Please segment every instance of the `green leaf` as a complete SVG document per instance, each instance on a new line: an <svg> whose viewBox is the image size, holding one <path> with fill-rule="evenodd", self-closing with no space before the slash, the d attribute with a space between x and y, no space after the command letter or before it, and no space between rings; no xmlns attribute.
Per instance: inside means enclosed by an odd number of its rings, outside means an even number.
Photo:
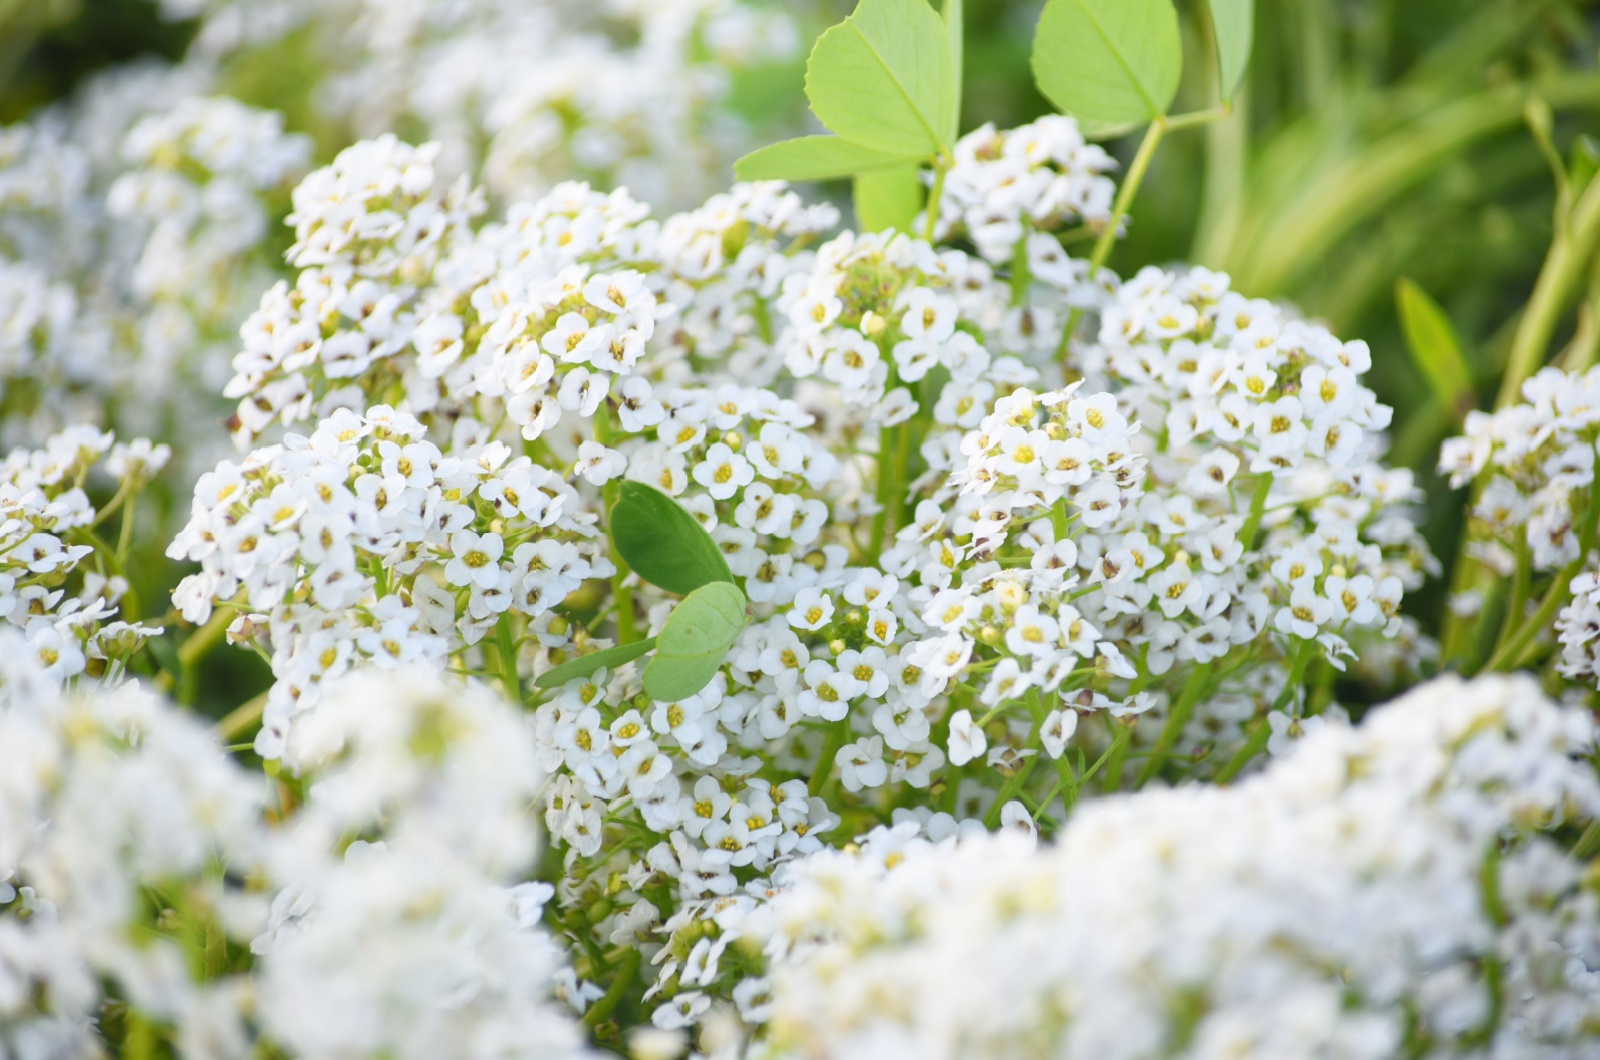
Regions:
<svg viewBox="0 0 1600 1060"><path fill-rule="evenodd" d="M943 15L954 76L955 122L955 130L959 133L960 105L963 97L964 85L964 9L963 0L944 0Z"/></svg>
<svg viewBox="0 0 1600 1060"><path fill-rule="evenodd" d="M1575 139L1571 148L1568 166L1568 179L1573 195L1580 195L1600 168L1600 144L1587 134L1579 134Z"/></svg>
<svg viewBox="0 0 1600 1060"><path fill-rule="evenodd" d="M1241 82L1249 61L1253 40L1254 0L1208 0L1218 55L1219 89L1222 102L1230 104Z"/></svg>
<svg viewBox="0 0 1600 1060"><path fill-rule="evenodd" d="M1403 331L1414 362L1431 386L1444 407L1458 421L1464 419L1466 412L1476 407L1476 394L1469 369L1448 316L1420 287L1406 277L1397 282L1396 298Z"/></svg>
<svg viewBox="0 0 1600 1060"><path fill-rule="evenodd" d="M657 638L648 638L644 640L598 651L573 659L541 674L534 682L536 687L548 689L560 687L569 681L588 677L602 668L614 668L643 655L656 646Z"/></svg>
<svg viewBox="0 0 1600 1060"><path fill-rule="evenodd" d="M1106 126L1146 123L1164 115L1176 95L1182 62L1178 18L1170 0L1051 0L1045 7L1036 32L1032 61L1035 77L1042 92L1064 113Z"/></svg>
<svg viewBox="0 0 1600 1060"><path fill-rule="evenodd" d="M725 660L729 649L747 622L746 599L736 586L715 581L691 592L669 616L657 640L657 652L644 671L643 688L655 701L674 702L696 694L711 681Z"/></svg>
<svg viewBox="0 0 1600 1060"><path fill-rule="evenodd" d="M747 154L734 165L739 180L827 180L895 165L921 156L888 153L835 136L807 136L776 143Z"/></svg>
<svg viewBox="0 0 1600 1060"><path fill-rule="evenodd" d="M929 158L954 144L959 96L946 26L925 0L862 0L853 15L827 31L816 41L807 66L806 92L814 113L831 132L886 153Z"/></svg>
<svg viewBox="0 0 1600 1060"><path fill-rule="evenodd" d="M920 177L921 167L913 163L859 174L854 180L853 199L859 227L864 231L884 231L892 228L910 234L915 218L923 207L924 191Z"/></svg>
<svg viewBox="0 0 1600 1060"><path fill-rule="evenodd" d="M686 595L711 582L733 582L733 576L718 545L692 515L669 496L645 484L626 480L620 485L619 496L610 513L611 538L623 560L645 581L677 595Z"/></svg>

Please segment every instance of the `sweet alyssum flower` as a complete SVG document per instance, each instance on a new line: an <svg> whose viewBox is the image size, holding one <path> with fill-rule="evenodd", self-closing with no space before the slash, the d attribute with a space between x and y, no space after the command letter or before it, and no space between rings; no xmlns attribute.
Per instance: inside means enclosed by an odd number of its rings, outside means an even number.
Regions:
<svg viewBox="0 0 1600 1060"><path fill-rule="evenodd" d="M1505 1055L1573 1055L1594 1017L1596 905L1580 864L1549 833L1600 813L1600 788L1580 755L1593 754L1594 725L1585 714L1551 705L1531 680L1486 678L1469 683L1443 678L1375 711L1359 728L1328 726L1306 737L1291 756L1239 785L1150 791L1084 805L1053 847L1039 848L1026 833L926 835L916 819L879 827L848 851L822 851L788 864L774 876L775 897L719 915L729 934L760 942L768 964L760 981L767 1003L744 1018L769 1025L751 1049L756 1056L849 1055L862 1051L944 1057L1005 1055L1041 1045L1061 1056L1287 1054L1319 1049L1350 1056L1388 1056L1411 1042L1422 1056L1468 1056L1484 1042Z"/></svg>

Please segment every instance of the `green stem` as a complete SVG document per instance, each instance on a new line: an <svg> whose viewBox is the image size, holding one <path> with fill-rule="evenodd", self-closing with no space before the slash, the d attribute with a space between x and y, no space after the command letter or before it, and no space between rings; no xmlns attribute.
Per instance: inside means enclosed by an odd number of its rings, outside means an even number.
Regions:
<svg viewBox="0 0 1600 1060"><path fill-rule="evenodd" d="M154 1027L140 1014L129 1007L125 1019L125 1033L121 1053L128 1060L154 1060L158 1053L159 1039Z"/></svg>
<svg viewBox="0 0 1600 1060"><path fill-rule="evenodd" d="M1223 784L1231 780L1255 757L1265 748L1271 736L1270 717L1271 713L1284 709L1294 697L1303 680L1307 668L1311 660L1316 657L1317 641L1305 641L1297 645L1290 672L1283 690L1275 700L1267 715L1260 718L1243 745L1216 776L1214 783Z"/></svg>
<svg viewBox="0 0 1600 1060"><path fill-rule="evenodd" d="M606 1020L617 1007L626 993L633 983L642 960L639 950L630 949L621 958L616 976L605 995L595 1002L581 1018L584 1025L594 1027Z"/></svg>
<svg viewBox="0 0 1600 1060"><path fill-rule="evenodd" d="M924 239L930 244L934 242L936 230L946 178L950 167L942 153L934 163L935 175L926 205L924 223Z"/></svg>
<svg viewBox="0 0 1600 1060"><path fill-rule="evenodd" d="M180 646L177 653L179 672L177 676L178 700L185 704L192 704L196 692L197 668L199 663L224 636L239 610L235 605L222 603L216 605L211 618Z"/></svg>
<svg viewBox="0 0 1600 1060"><path fill-rule="evenodd" d="M1579 512L1576 523L1583 528L1579 535L1578 554L1567 566L1557 573L1535 613L1527 619L1515 635L1496 649L1483 669L1491 672L1502 668L1515 669L1520 665L1528 648L1542 631L1549 627L1556 613L1567 600L1571 581L1583 568L1600 535L1600 521L1595 510L1595 493L1591 492L1581 505L1573 503L1574 512Z"/></svg>
<svg viewBox="0 0 1600 1060"><path fill-rule="evenodd" d="M137 493L133 493L128 498L120 527L116 554L118 566L124 566L130 553L137 509Z"/></svg>
<svg viewBox="0 0 1600 1060"><path fill-rule="evenodd" d="M1107 261L1115 244L1122 221L1127 214L1145 176L1155 152L1169 127L1169 119L1161 118L1151 123L1131 163L1113 204L1112 214L1096 242L1090 258L1088 276L1091 281ZM1064 366L1070 338L1080 322L1083 314L1082 307L1075 307L1069 313L1055 357Z"/></svg>
<svg viewBox="0 0 1600 1060"><path fill-rule="evenodd" d="M1115 732L1105 760L1105 776L1100 788L1104 794L1120 790L1122 782L1128 744L1132 729L1130 725L1113 720L1108 718L1108 724L1119 731Z"/></svg>
<svg viewBox="0 0 1600 1060"><path fill-rule="evenodd" d="M1534 614L1527 619L1512 638L1495 651L1481 672L1493 672L1517 668L1525 652L1541 631L1548 627L1556 613L1566 600L1569 583L1581 570L1584 557L1580 557L1557 574Z"/></svg>
<svg viewBox="0 0 1600 1060"><path fill-rule="evenodd" d="M1513 576L1511 595L1493 651L1498 652L1513 634L1524 615L1530 589L1531 571L1531 559L1525 536L1519 536L1516 549L1516 566Z"/></svg>
<svg viewBox="0 0 1600 1060"><path fill-rule="evenodd" d="M839 751L847 741L849 730L848 717L834 724L830 725L818 763L808 783L808 793L815 798L821 796L833 772L833 766Z"/></svg>
<svg viewBox="0 0 1600 1060"><path fill-rule="evenodd" d="M245 732L262 717L269 692L264 691L220 719L213 728L213 732L220 742L228 743Z"/></svg>
<svg viewBox="0 0 1600 1060"><path fill-rule="evenodd" d="M1586 862L1600 852L1600 818L1588 825L1572 848L1572 856L1577 860Z"/></svg>
<svg viewBox="0 0 1600 1060"><path fill-rule="evenodd" d="M1257 482L1251 501L1251 506L1245 522L1241 530L1239 539L1247 552L1254 550L1259 529L1264 516L1273 481L1272 474L1263 474Z"/></svg>
<svg viewBox="0 0 1600 1060"><path fill-rule="evenodd" d="M1165 755L1175 743L1183 728L1188 722L1200 697L1208 687L1214 667L1210 661L1194 668L1186 682L1179 699L1171 711L1145 764L1137 778L1136 785L1141 788L1151 779L1160 767Z"/></svg>
<svg viewBox="0 0 1600 1060"><path fill-rule="evenodd" d="M1522 385L1544 362L1552 336L1590 262L1600 238L1600 181L1593 181L1567 217L1557 218L1556 233L1549 252L1515 333L1496 407L1504 408L1518 401Z"/></svg>
<svg viewBox="0 0 1600 1060"><path fill-rule="evenodd" d="M1519 401L1522 384L1544 363L1553 334L1591 260L1600 241L1600 181L1593 181L1566 216L1556 218L1556 233L1532 293L1517 324L1495 408L1503 409ZM1451 597L1478 587L1488 577L1484 567L1467 554L1471 535L1463 533L1452 571ZM1445 661L1459 656L1467 621L1447 607L1443 631L1440 640ZM1469 507L1476 503L1487 480L1482 476L1473 484Z"/></svg>
<svg viewBox="0 0 1600 1060"><path fill-rule="evenodd" d="M1266 746L1271 735L1270 724L1266 717L1262 717L1252 730L1246 741L1216 776L1215 783L1221 785L1229 782Z"/></svg>
<svg viewBox="0 0 1600 1060"><path fill-rule="evenodd" d="M512 615L508 612L501 616L496 625L496 650L504 692L507 697L514 697L517 704L522 707L526 702L523 685L518 667L515 630L511 627Z"/></svg>

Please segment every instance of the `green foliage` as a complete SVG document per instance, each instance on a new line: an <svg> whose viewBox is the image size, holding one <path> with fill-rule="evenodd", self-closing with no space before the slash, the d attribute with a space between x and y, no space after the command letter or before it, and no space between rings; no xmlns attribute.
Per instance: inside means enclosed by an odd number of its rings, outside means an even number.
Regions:
<svg viewBox="0 0 1600 1060"><path fill-rule="evenodd" d="M618 553L642 579L673 594L686 595L713 582L731 583L735 580L717 544L689 512L667 495L647 485L630 481L621 483L618 499L610 512L611 536Z"/></svg>
<svg viewBox="0 0 1600 1060"><path fill-rule="evenodd" d="M1249 59L1253 40L1254 0L1208 0L1218 56L1219 90L1223 103L1231 102L1242 81Z"/></svg>
<svg viewBox="0 0 1600 1060"><path fill-rule="evenodd" d="M1396 288L1396 301L1407 345L1414 361L1441 403L1458 421L1477 403L1471 375L1452 324L1442 308L1419 286L1407 278L1400 278Z"/></svg>
<svg viewBox="0 0 1600 1060"><path fill-rule="evenodd" d="M806 91L815 115L831 130L845 138L910 157L930 157L954 143L959 104L953 60L944 23L924 0L862 0L854 14L818 38L807 67Z"/></svg>
<svg viewBox="0 0 1600 1060"><path fill-rule="evenodd" d="M1580 195L1586 188L1600 166L1600 143L1587 134L1580 134L1574 138L1567 169L1567 181L1574 195Z"/></svg>
<svg viewBox="0 0 1600 1060"><path fill-rule="evenodd" d="M944 0L942 13L944 20L955 83L956 117L956 128L959 132L959 112L964 93L964 64L965 14L963 0Z"/></svg>
<svg viewBox="0 0 1600 1060"><path fill-rule="evenodd" d="M773 144L746 155L735 164L736 175L741 180L823 180L847 176L905 164L905 158L902 154L888 153L836 136L820 135L801 137Z"/></svg>
<svg viewBox="0 0 1600 1060"><path fill-rule="evenodd" d="M643 655L656 646L657 638L648 638L637 642L619 645L578 657L543 673L534 682L535 686L544 689L558 688L570 681L589 677L603 668L614 668Z"/></svg>
<svg viewBox="0 0 1600 1060"><path fill-rule="evenodd" d="M747 622L746 599L736 586L723 582L713 582L691 592L670 615L657 640L657 652L644 671L643 680L645 691L657 701L673 702L684 699L700 691L711 681L725 660L728 650Z"/></svg>
<svg viewBox="0 0 1600 1060"><path fill-rule="evenodd" d="M870 173L871 178L857 183L856 202L864 229L907 228L921 206L920 184L913 188L919 163L949 154L957 137L960 113L963 9L960 0L946 0L942 19L924 0L862 0L853 14L818 37L807 65L806 93L814 113L835 136L807 136L775 144L744 156L734 167L740 179L816 180Z"/></svg>
<svg viewBox="0 0 1600 1060"><path fill-rule="evenodd" d="M1039 21L1033 53L1033 70L1040 89L1060 110L1101 131L1147 123L1165 115L1175 98L1182 69L1182 52L1177 14L1169 0L1049 0Z"/></svg>
<svg viewBox="0 0 1600 1060"><path fill-rule="evenodd" d="M871 231L898 230L903 232L911 230L913 221L922 208L924 199L920 165L914 163L904 163L899 165L858 174L853 184L853 204L861 228Z"/></svg>

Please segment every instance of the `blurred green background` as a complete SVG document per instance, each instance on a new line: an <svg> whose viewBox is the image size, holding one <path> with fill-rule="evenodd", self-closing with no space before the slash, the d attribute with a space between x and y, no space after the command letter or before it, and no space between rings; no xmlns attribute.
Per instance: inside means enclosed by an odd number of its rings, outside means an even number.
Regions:
<svg viewBox="0 0 1600 1060"><path fill-rule="evenodd" d="M1460 334L1483 406L1491 404L1510 338L1553 235L1559 168L1584 167L1600 124L1600 71L1595 67L1600 0L1258 0L1254 60L1236 113L1225 122L1168 137L1134 207L1132 230L1112 260L1125 273L1143 264L1190 260L1228 272L1246 293L1288 300L1347 338L1366 338L1374 349L1373 386L1396 410L1393 461L1416 468L1430 491L1430 537L1441 557L1454 554L1462 503L1430 475L1438 443L1455 423L1407 356L1395 308L1396 282L1410 277L1444 306ZM194 33L191 24L165 22L147 0L0 0L0 120L13 121L64 95L93 70L137 58L178 59ZM967 92L964 127L1019 124L1049 110L1031 82L1027 59L1041 0L967 0ZM291 125L314 134L324 156L342 147L340 130L318 126L292 56L256 55L229 73L228 90L250 103L285 111ZM780 128L803 100L799 63L747 73L735 96L748 118ZM1177 110L1204 108L1215 99L1202 0L1178 0L1186 31L1186 75ZM1567 299L1553 349L1560 349L1596 296L1579 286ZM806 9L812 35L850 11L852 0L822 0ZM1437 584L1407 603L1432 627L1443 599ZM1111 145L1125 161L1134 144Z"/></svg>

